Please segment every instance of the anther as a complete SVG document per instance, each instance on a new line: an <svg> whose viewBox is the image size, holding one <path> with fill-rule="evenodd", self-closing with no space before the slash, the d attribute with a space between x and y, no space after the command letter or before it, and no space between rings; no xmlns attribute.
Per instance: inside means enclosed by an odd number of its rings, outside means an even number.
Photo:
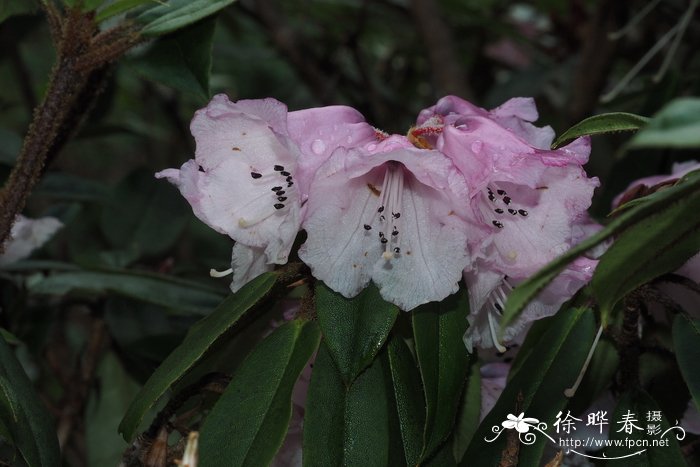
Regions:
<svg viewBox="0 0 700 467"><path fill-rule="evenodd" d="M288 200L287 199L287 197L281 196L276 199L281 202Z"/></svg>
<svg viewBox="0 0 700 467"><path fill-rule="evenodd" d="M283 171L284 169L284 167L280 165L275 165L274 168L275 171Z"/></svg>
<svg viewBox="0 0 700 467"><path fill-rule="evenodd" d="M377 212L382 213L384 210L384 206L381 206L379 207Z"/></svg>
<svg viewBox="0 0 700 467"><path fill-rule="evenodd" d="M500 229L501 228L503 228L503 224L500 222L496 220L495 220L491 222L493 223L493 225Z"/></svg>
<svg viewBox="0 0 700 467"><path fill-rule="evenodd" d="M499 208L495 209L495 212L499 214L503 214L504 213L503 209Z"/></svg>
<svg viewBox="0 0 700 467"><path fill-rule="evenodd" d="M366 224L364 224L364 229L368 231L371 230L372 227L370 225Z"/></svg>
<svg viewBox="0 0 700 467"><path fill-rule="evenodd" d="M293 182L289 181L291 182L288 182L287 186L288 188L292 186L293 186Z"/></svg>
<svg viewBox="0 0 700 467"><path fill-rule="evenodd" d="M278 210L284 208L284 204L280 203L276 203L278 204L274 204L274 208Z"/></svg>
<svg viewBox="0 0 700 467"><path fill-rule="evenodd" d="M401 252L399 251L401 251L399 247L396 247L392 250L397 254Z"/></svg>
<svg viewBox="0 0 700 467"><path fill-rule="evenodd" d="M389 240L384 237L382 237L380 241L382 244L386 244L388 241Z"/></svg>
<svg viewBox="0 0 700 467"><path fill-rule="evenodd" d="M392 213L393 218L396 219L400 218L401 214L402 213L398 212L396 213Z"/></svg>
<svg viewBox="0 0 700 467"><path fill-rule="evenodd" d="M291 175L290 172L286 171L281 171L281 175L284 176L289 176Z"/></svg>
<svg viewBox="0 0 700 467"><path fill-rule="evenodd" d="M528 215L528 212L525 210L522 209L518 210L518 213L522 216L524 217Z"/></svg>
<svg viewBox="0 0 700 467"><path fill-rule="evenodd" d="M497 194L501 196L505 195L507 191L500 189L498 191L497 189Z"/></svg>
<svg viewBox="0 0 700 467"><path fill-rule="evenodd" d="M392 236L397 236L399 234L398 230L393 230L392 232Z"/></svg>
<svg viewBox="0 0 700 467"><path fill-rule="evenodd" d="M284 187L278 186L276 186L271 188L271 191L276 192L280 191Z"/></svg>
<svg viewBox="0 0 700 467"><path fill-rule="evenodd" d="M515 209L509 208L508 211L511 215L513 215L517 214L517 211Z"/></svg>
<svg viewBox="0 0 700 467"><path fill-rule="evenodd" d="M258 179L262 177L262 174L255 172L251 172L251 177L254 179Z"/></svg>
<svg viewBox="0 0 700 467"><path fill-rule="evenodd" d="M503 199L504 203L507 205L509 205L511 201L511 198L507 196L506 195Z"/></svg>

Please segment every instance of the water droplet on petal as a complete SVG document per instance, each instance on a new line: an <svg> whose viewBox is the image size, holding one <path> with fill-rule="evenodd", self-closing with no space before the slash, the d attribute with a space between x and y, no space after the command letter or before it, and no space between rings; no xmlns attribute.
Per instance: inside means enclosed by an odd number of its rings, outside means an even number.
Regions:
<svg viewBox="0 0 700 467"><path fill-rule="evenodd" d="M317 139L312 142L311 147L312 151L317 155L321 155L325 151L326 147L325 143L322 141L318 139Z"/></svg>
<svg viewBox="0 0 700 467"><path fill-rule="evenodd" d="M483 143L482 142L477 140L478 141L474 141L471 145L471 149L474 154L478 154L481 152L483 145Z"/></svg>

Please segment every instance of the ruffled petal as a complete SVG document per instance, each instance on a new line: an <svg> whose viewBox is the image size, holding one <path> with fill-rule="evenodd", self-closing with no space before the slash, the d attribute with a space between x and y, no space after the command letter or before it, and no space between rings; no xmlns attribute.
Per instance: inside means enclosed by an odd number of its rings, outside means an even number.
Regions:
<svg viewBox="0 0 700 467"><path fill-rule="evenodd" d="M330 156L338 147L353 148L369 144L376 141L374 128L365 122L364 117L353 108L345 106L329 106L296 111L288 113L288 126L291 137L304 155L300 161L298 177L303 193L307 193L309 185L316 171Z"/></svg>
<svg viewBox="0 0 700 467"><path fill-rule="evenodd" d="M449 215L450 208L439 192L414 180L407 180L403 196L400 250L398 256L390 260L381 259L375 264L372 278L379 287L383 298L407 311L427 302L439 301L458 290L462 271L470 261L466 250L467 236L465 224L453 216Z"/></svg>
<svg viewBox="0 0 700 467"><path fill-rule="evenodd" d="M307 232L307 240L300 250L300 256L312 269L313 274L334 290L348 297L356 295L372 279L377 283L384 298L407 310L432 300L440 300L456 290L461 271L469 261L466 248L469 225L456 214L458 199L464 207L467 203L465 182L448 159L436 151L410 150L400 139L383 146L386 152L336 151L319 170L312 186L304 228ZM401 189L382 186L391 172L401 179ZM392 201L384 213L384 198L391 194Z"/></svg>
<svg viewBox="0 0 700 467"><path fill-rule="evenodd" d="M262 274L273 270L273 265L267 263L264 249L251 247L245 245L237 242L232 249L232 256L231 265L233 272L232 282L230 286L231 291L235 293L247 283Z"/></svg>
<svg viewBox="0 0 700 467"><path fill-rule="evenodd" d="M382 183L377 172L371 176L352 179L348 179L344 173L336 170L335 163L322 168L313 185L308 205L306 219L303 226L307 233L307 239L299 251L299 256L311 269L313 276L322 280L333 290L347 297L354 297L370 282L373 265L382 252L377 236L378 226L374 220L377 207L377 193L368 186ZM364 224L374 227L374 231L365 229Z"/></svg>

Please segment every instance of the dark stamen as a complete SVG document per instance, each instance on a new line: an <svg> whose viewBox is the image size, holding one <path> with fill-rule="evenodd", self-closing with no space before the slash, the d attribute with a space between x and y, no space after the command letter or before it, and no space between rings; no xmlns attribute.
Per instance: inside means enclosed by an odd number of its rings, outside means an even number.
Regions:
<svg viewBox="0 0 700 467"><path fill-rule="evenodd" d="M278 210L284 208L284 204L280 203L276 203L278 204L274 204L274 208Z"/></svg>
<svg viewBox="0 0 700 467"><path fill-rule="evenodd" d="M281 190L282 190L283 187L279 186L275 186L274 188L273 186L271 190L274 192L277 192Z"/></svg>
<svg viewBox="0 0 700 467"><path fill-rule="evenodd" d="M281 171L281 175L284 176L290 176L291 174L287 171Z"/></svg>
<svg viewBox="0 0 700 467"><path fill-rule="evenodd" d="M368 231L371 230L372 227L370 225L366 224L364 224L364 229Z"/></svg>
<svg viewBox="0 0 700 467"><path fill-rule="evenodd" d="M521 216L525 216L524 217L528 215L528 212L525 210L521 209L517 211Z"/></svg>
<svg viewBox="0 0 700 467"><path fill-rule="evenodd" d="M491 222L493 223L493 225L500 229L501 228L503 228L503 224L500 222L495 220Z"/></svg>
<svg viewBox="0 0 700 467"><path fill-rule="evenodd" d="M287 197L281 196L276 199L281 202L288 200L287 199Z"/></svg>
<svg viewBox="0 0 700 467"><path fill-rule="evenodd" d="M504 209L498 208L494 210L496 211L495 212L499 214L503 214L504 211L502 210Z"/></svg>
<svg viewBox="0 0 700 467"><path fill-rule="evenodd" d="M283 171L284 169L284 167L280 165L275 165L274 168L275 171Z"/></svg>
<svg viewBox="0 0 700 467"><path fill-rule="evenodd" d="M262 177L262 174L254 172L251 172L251 177L254 179L258 179Z"/></svg>
<svg viewBox="0 0 700 467"><path fill-rule="evenodd" d="M509 205L511 201L511 198L507 196L506 195L503 199L504 203L507 205Z"/></svg>

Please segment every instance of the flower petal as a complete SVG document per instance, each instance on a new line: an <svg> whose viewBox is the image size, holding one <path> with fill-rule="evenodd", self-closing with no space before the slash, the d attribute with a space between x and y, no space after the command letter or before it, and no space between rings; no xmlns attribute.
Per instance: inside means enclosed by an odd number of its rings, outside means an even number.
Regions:
<svg viewBox="0 0 700 467"><path fill-rule="evenodd" d="M273 270L273 265L267 263L264 249L247 246L241 243L236 242L232 250L232 258L231 265L233 272L232 282L230 286L231 291L235 293L247 283L262 274Z"/></svg>
<svg viewBox="0 0 700 467"><path fill-rule="evenodd" d="M28 257L34 250L39 248L51 238L63 225L58 219L51 217L46 217L35 219L31 219L18 214L11 230L10 237L5 246L5 250L0 256L0 265L12 263Z"/></svg>
<svg viewBox="0 0 700 467"><path fill-rule="evenodd" d="M404 190L403 199L400 248L400 255L390 260L380 258L374 267L372 278L379 287L383 298L407 311L430 301L439 301L458 290L462 272L469 262L469 257L466 250L467 235L464 223L449 214L450 206L439 192L415 180L408 179Z"/></svg>

